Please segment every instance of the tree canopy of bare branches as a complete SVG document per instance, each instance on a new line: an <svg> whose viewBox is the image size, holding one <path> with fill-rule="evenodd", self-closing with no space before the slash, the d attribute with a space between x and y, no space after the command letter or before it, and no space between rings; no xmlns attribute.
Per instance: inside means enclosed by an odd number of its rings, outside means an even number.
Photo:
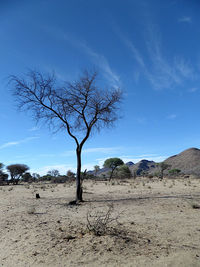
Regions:
<svg viewBox="0 0 200 267"><path fill-rule="evenodd" d="M33 117L38 121L44 120L51 127L55 130L64 129L74 140L76 144L77 168L76 183L77 181L76 200L82 202L81 172L81 152L83 146L90 135L92 130L96 129L99 130L104 127L112 125L118 118L118 114L119 104L122 98L122 92L118 89L114 89L106 90L96 85L97 75L95 71L91 72L85 71L76 81L70 82L65 82L61 86L54 75L45 75L36 71L31 71L23 78L14 75L10 77L10 82L12 83L14 95L18 103L20 108L25 109L32 112Z"/></svg>

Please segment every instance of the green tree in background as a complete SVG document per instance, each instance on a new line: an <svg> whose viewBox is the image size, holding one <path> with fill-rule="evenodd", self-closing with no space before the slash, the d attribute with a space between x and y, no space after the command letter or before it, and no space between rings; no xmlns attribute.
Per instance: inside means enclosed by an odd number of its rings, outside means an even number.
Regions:
<svg viewBox="0 0 200 267"><path fill-rule="evenodd" d="M124 164L124 162L119 158L108 158L110 159L106 159L103 166L107 168L110 168L111 169L110 178L109 176L109 181L112 179L113 173L117 167Z"/></svg>

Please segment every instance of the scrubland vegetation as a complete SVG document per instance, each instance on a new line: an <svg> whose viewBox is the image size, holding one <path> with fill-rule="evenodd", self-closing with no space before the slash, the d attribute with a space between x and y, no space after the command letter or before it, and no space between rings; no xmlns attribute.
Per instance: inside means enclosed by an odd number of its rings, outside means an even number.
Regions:
<svg viewBox="0 0 200 267"><path fill-rule="evenodd" d="M200 180L191 176L189 178L179 177L161 179L157 177L150 178L146 177L126 178L121 179L116 176L109 182L109 175L107 180L97 179L84 179L83 184L83 191L85 202L75 205L68 204L73 197L76 187L74 178L63 183L52 183L51 181L21 182L17 185L5 185L0 187L0 207L1 211L0 232L1 236L0 247L0 261L3 266L90 266L163 266L167 264L171 266L199 266L199 209L200 201L199 192ZM40 194L40 199L35 198L36 193Z"/></svg>

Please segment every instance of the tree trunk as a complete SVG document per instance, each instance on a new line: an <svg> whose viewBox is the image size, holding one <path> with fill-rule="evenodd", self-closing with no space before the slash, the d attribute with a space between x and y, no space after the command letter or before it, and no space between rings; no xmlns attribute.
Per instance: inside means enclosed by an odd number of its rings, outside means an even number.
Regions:
<svg viewBox="0 0 200 267"><path fill-rule="evenodd" d="M109 179L110 182L114 171L114 169L112 169Z"/></svg>
<svg viewBox="0 0 200 267"><path fill-rule="evenodd" d="M161 170L161 180L163 180L164 170Z"/></svg>
<svg viewBox="0 0 200 267"><path fill-rule="evenodd" d="M82 191L81 176L81 151L79 147L78 146L76 150L77 158L77 167L76 182L76 201L78 202L82 202L83 200L82 195Z"/></svg>

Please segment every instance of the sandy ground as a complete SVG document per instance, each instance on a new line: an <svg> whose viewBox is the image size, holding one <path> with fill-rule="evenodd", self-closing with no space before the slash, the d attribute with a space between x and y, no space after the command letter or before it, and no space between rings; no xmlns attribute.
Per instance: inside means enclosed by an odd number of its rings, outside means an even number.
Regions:
<svg viewBox="0 0 200 267"><path fill-rule="evenodd" d="M190 178L160 181L141 178L136 180L124 181L100 182L84 181L84 196L85 202L79 206L70 206L66 204L75 197L75 184L37 184L0 187L0 266L12 267L45 266L122 266L172 266L181 267L200 266L200 209L193 209L191 204L200 204L200 180ZM87 214L91 215L101 211L106 213L110 204L113 205L112 219L118 217L118 222L114 220L111 225L113 230L108 232L102 236L96 236L87 229ZM36 193L40 193L41 199L34 198ZM89 217L91 224L93 218Z"/></svg>

